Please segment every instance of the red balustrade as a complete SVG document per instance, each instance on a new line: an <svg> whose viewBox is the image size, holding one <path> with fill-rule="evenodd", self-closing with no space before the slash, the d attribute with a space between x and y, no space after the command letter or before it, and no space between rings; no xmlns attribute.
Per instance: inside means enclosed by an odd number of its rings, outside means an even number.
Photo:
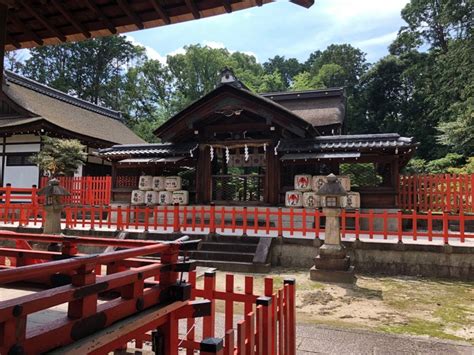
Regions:
<svg viewBox="0 0 474 355"><path fill-rule="evenodd" d="M63 228L104 231L134 230L167 233L175 232L226 235L246 235L260 237L324 238L325 226L325 215L321 210L293 208L200 206L94 206L72 205L64 208L62 223ZM456 214L444 212L429 212L425 213L413 211L407 212L343 210L341 214L341 233L343 240L387 240L395 242L400 241L445 241L458 241L463 243L467 240L474 241L474 215L462 211ZM24 227L42 227L46 213L41 205L21 204L0 205L0 224L5 226Z"/></svg>
<svg viewBox="0 0 474 355"><path fill-rule="evenodd" d="M399 179L399 193L398 197L399 207L403 209L421 211L440 211L457 212L461 211L468 212L474 212L474 174L439 174L435 175L417 175L405 176L401 175Z"/></svg>

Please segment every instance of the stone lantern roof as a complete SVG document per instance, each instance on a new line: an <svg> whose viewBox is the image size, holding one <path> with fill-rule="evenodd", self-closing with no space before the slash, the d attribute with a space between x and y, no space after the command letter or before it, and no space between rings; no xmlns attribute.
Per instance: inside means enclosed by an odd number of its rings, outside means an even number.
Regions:
<svg viewBox="0 0 474 355"><path fill-rule="evenodd" d="M340 182L334 174L331 174L327 176L327 183L324 184L316 193L317 195L324 196L346 196L347 192L343 187Z"/></svg>
<svg viewBox="0 0 474 355"><path fill-rule="evenodd" d="M66 189L59 185L59 180L55 179L51 179L48 183L48 185L38 191L38 195L43 195L47 197L52 196L66 196L70 195L70 194Z"/></svg>

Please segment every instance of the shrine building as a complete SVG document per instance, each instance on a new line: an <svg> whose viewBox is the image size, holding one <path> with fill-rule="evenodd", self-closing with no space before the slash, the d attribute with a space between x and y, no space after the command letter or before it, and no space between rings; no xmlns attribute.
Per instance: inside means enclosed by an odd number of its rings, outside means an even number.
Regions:
<svg viewBox="0 0 474 355"><path fill-rule="evenodd" d="M119 203L129 203L132 191L138 188L139 175L158 176L179 176L183 182L182 189L186 190L191 204L253 205L274 206L285 204L285 192L294 189L295 176L303 175L310 176L326 175L330 173L350 177L351 190L360 194L360 205L364 208L396 208L397 202L399 172L415 152L417 144L412 137L402 137L396 133L346 135L346 99L343 88L332 88L317 90L255 94L235 77L231 70L227 69L222 72L220 81L216 88L175 115L155 130L154 134L163 142L158 144L125 144L99 150L99 157L112 162L113 200Z"/></svg>

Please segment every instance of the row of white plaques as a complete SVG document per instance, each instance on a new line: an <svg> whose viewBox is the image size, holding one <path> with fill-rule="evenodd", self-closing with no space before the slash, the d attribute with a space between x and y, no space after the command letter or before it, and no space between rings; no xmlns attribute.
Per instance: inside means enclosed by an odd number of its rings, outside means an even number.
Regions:
<svg viewBox="0 0 474 355"><path fill-rule="evenodd" d="M131 205L172 205L176 204L183 205L187 205L189 202L189 192L185 190L171 191L153 191L133 190L131 197Z"/></svg>
<svg viewBox="0 0 474 355"><path fill-rule="evenodd" d="M314 176L307 174L303 174L299 175L294 175L294 189L298 191L311 191L318 192L322 185L324 185L327 181L327 176L322 175L318 175ZM340 175L336 177L346 191L350 191L350 176L342 176Z"/></svg>
<svg viewBox="0 0 474 355"><path fill-rule="evenodd" d="M149 190L158 191L178 191L182 189L182 181L181 177L177 176L167 176L169 177L161 176L156 176L144 175L140 176L138 189L144 191L151 191Z"/></svg>
<svg viewBox="0 0 474 355"><path fill-rule="evenodd" d="M295 207L316 208L325 207L325 199L318 195L313 191L306 192L296 191L287 191L285 197L285 205L288 207ZM347 208L349 209L360 208L360 194L357 192L348 192L347 196L341 197L341 207Z"/></svg>

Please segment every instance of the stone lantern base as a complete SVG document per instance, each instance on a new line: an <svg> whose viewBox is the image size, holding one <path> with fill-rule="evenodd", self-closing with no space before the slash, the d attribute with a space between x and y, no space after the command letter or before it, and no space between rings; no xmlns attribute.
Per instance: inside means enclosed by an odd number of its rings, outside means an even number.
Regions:
<svg viewBox="0 0 474 355"><path fill-rule="evenodd" d="M350 257L346 255L345 248L341 245L331 245L325 244L320 249L320 254L314 259L315 265L310 270L310 279L314 281L332 282L339 283L354 283L356 280L354 269L354 267L350 265Z"/></svg>

